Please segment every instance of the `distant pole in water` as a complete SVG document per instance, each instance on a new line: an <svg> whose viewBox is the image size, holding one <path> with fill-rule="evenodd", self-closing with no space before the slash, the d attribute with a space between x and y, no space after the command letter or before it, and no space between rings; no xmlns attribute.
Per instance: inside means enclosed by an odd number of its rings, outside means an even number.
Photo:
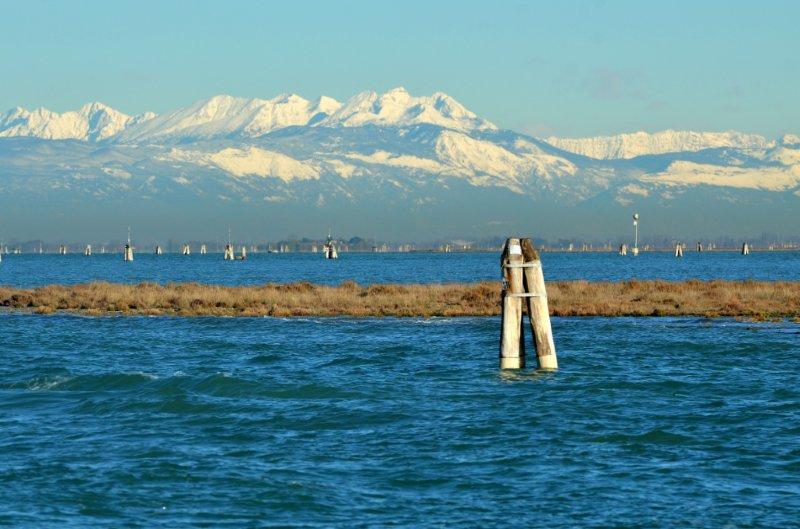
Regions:
<svg viewBox="0 0 800 529"><path fill-rule="evenodd" d="M635 243L632 249L632 255L637 256L639 252L638 243L638 232L639 214L634 212L633 219L633 223L635 230Z"/></svg>
<svg viewBox="0 0 800 529"><path fill-rule="evenodd" d="M231 240L231 231L229 226L228 231L228 241L225 246L224 253L224 260L234 260L235 258L233 247Z"/></svg>
<svg viewBox="0 0 800 529"><path fill-rule="evenodd" d="M675 257L683 257L683 247L681 243L680 242L676 244L675 253Z"/></svg>
<svg viewBox="0 0 800 529"><path fill-rule="evenodd" d="M749 246L747 242L744 242L742 247L742 251L741 252L743 256L749 255L750 251Z"/></svg>
<svg viewBox="0 0 800 529"><path fill-rule="evenodd" d="M124 253L123 260L127 262L129 261L133 261L134 257L133 249L131 241L131 231L129 226L128 228L128 235L127 242L124 248Z"/></svg>
<svg viewBox="0 0 800 529"><path fill-rule="evenodd" d="M338 259L338 253L336 248L335 243L332 238L330 230L329 229L329 234L323 247L323 251L325 259Z"/></svg>

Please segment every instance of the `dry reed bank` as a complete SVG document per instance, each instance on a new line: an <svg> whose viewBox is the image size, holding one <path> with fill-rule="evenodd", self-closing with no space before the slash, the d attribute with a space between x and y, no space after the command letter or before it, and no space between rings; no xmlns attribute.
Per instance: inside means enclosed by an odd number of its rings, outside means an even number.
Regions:
<svg viewBox="0 0 800 529"><path fill-rule="evenodd" d="M304 282L288 284L232 287L187 283L160 285L153 283L131 285L97 282L73 286L53 285L30 289L0 287L0 306L46 314L58 311L67 311L90 315L122 314L133 315L224 316L395 316L399 317L466 316L499 315L500 301L500 282L485 282L469 284L417 285L381 285L361 286L349 281L337 286L321 286ZM597 282L575 281L548 282L547 287L551 314L558 316L667 316L742 317L760 319L789 317L800 321L800 282L765 282L699 281L653 281Z"/></svg>

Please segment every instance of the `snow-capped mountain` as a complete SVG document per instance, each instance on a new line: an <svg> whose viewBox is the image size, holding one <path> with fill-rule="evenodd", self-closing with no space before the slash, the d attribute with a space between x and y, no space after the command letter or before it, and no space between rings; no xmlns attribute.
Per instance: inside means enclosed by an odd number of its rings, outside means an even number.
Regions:
<svg viewBox="0 0 800 529"><path fill-rule="evenodd" d="M598 159L628 159L646 155L683 152L695 152L706 149L729 147L740 149L762 149L771 145L763 136L732 131L722 132L702 132L666 130L652 134L640 131L635 133L583 138L568 138L548 137L546 141L551 144L567 151Z"/></svg>
<svg viewBox="0 0 800 529"><path fill-rule="evenodd" d="M71 111L60 114L41 108L30 111L18 107L0 115L0 137L9 137L24 136L55 140L66 139L77 139L94 142L104 140L116 135L130 125L138 124L146 121L155 116L149 113L134 118L100 103L95 102L85 105L76 111Z"/></svg>
<svg viewBox="0 0 800 529"><path fill-rule="evenodd" d="M255 236L282 236L290 232L311 234L334 224L340 231L386 237L423 237L530 232L544 236L609 234L626 230L625 212L635 208L663 234L681 235L702 226L703 230L796 233L800 228L800 137L787 135L774 142L752 134L679 132L639 133L583 140L541 139L497 128L445 94L417 97L400 88L385 93L363 92L342 103L324 96L310 101L294 94L259 100L219 95L158 116L148 113L134 118L98 103L71 112L13 109L0 117L0 201L3 231L26 231L45 225L68 236L76 231L111 229L108 218L150 227L154 238L168 224L176 236L203 236L232 221Z"/></svg>
<svg viewBox="0 0 800 529"><path fill-rule="evenodd" d="M46 139L77 139L94 142L106 140L121 143L160 143L177 141L217 139L230 137L255 138L290 126L358 127L366 125L387 126L407 126L429 124L460 131L495 130L496 126L474 114L448 95L439 92L431 96L413 97L403 88L396 88L383 94L363 91L343 104L325 95L311 101L294 94L283 94L271 99L243 98L226 95L215 96L159 116L149 112L135 118L98 103L87 104L79 110L60 114L44 109L38 109L31 112L21 108L12 109L0 118L0 137L28 136Z"/></svg>
<svg viewBox="0 0 800 529"><path fill-rule="evenodd" d="M341 106L336 100L323 96L312 102L293 94L284 94L268 100L239 98L226 95L216 96L141 123L134 124L122 131L113 140L128 143L169 141L174 140L224 138L232 135L247 138L254 138L285 127L306 125L325 118Z"/></svg>
<svg viewBox="0 0 800 529"><path fill-rule="evenodd" d="M340 126L351 127L369 124L385 126L409 126L421 124L430 124L453 130L466 131L497 129L495 125L477 116L447 94L437 93L431 96L413 97L402 86L380 95L374 92L364 92L355 96L325 119L319 122L320 126Z"/></svg>

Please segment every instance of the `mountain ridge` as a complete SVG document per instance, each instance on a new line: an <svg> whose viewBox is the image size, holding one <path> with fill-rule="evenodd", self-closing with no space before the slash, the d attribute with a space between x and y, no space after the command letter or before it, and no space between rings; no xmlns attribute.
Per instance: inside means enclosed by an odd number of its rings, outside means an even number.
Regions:
<svg viewBox="0 0 800 529"><path fill-rule="evenodd" d="M270 99L244 98L222 94L199 100L189 105L158 115L148 112L133 116L98 102L88 103L76 110L59 113L42 108L32 110L16 107L0 115L0 137L28 136L44 139L74 139L92 142L107 141L126 143L180 141L229 137L254 138L293 126L351 127L369 125L404 127L421 124L430 124L462 132L499 129L496 125L478 116L447 94L438 91L430 96L412 96L401 86L380 94L369 91L357 94L343 103L324 95L308 100L296 94L283 93ZM767 148L780 143L782 139L771 141L760 135L730 130L717 132L667 129L650 133L643 131L602 136L571 138L552 136L540 139L562 150L596 159L631 159L639 156L677 152L695 152L706 149L724 147L743 149ZM784 138L798 138L787 133Z"/></svg>
<svg viewBox="0 0 800 529"><path fill-rule="evenodd" d="M381 231L430 235L432 230L467 236L512 231L535 219L537 228L557 235L568 226L579 226L586 232L612 229L621 212L636 208L663 226L699 224L709 229L726 229L734 220L751 230L800 230L800 138L789 134L773 142L755 134L677 132L643 137L611 156L590 157L584 149L495 127L444 93L415 97L400 88L381 94L365 91L342 103L326 96L311 100L287 93L266 100L219 95L161 115L130 116L98 103L62 114L14 109L0 117L0 197L7 220L22 229L48 221L53 229L66 229L71 219L91 218L91 230L122 214L144 222L185 218L189 230L198 218L217 225L221 214L248 222L252 229L309 229L321 225L380 227Z"/></svg>

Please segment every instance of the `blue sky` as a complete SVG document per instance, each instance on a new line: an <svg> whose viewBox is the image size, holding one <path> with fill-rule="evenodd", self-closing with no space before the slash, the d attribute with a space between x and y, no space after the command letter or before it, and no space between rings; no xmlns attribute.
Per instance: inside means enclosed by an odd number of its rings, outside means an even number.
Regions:
<svg viewBox="0 0 800 529"><path fill-rule="evenodd" d="M800 133L800 1L764 1L648 2L642 1L488 2L452 1L216 2L42 2L0 1L4 21L0 33L0 108L44 106L61 112L97 99L128 113L168 110L217 93L267 98L289 91L311 98L323 94L343 100L362 90L382 91L401 84L416 95L445 91L479 114L501 126L540 135L576 136L671 128L713 130L734 129L774 136L786 132Z"/></svg>

